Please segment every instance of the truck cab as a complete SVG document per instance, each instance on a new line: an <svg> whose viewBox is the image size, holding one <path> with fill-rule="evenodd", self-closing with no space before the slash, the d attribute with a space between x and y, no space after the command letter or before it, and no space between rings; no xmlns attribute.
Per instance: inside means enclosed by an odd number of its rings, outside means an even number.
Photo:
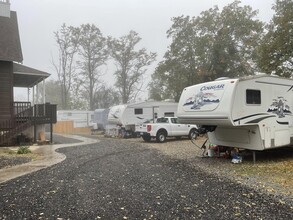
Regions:
<svg viewBox="0 0 293 220"><path fill-rule="evenodd" d="M179 138L183 136L188 136L190 137L195 134L197 129L196 125L183 124L179 123L178 118L174 117L161 117L163 118L158 118L155 123L142 124L136 128L136 132L140 134L142 137L144 141L149 141L153 138L156 138L157 142L161 142L159 143L165 142L167 137L175 137Z"/></svg>

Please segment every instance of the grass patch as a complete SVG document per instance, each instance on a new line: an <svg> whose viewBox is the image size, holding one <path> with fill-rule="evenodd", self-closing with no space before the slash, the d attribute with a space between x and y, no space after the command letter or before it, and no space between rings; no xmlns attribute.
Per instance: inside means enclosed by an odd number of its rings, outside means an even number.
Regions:
<svg viewBox="0 0 293 220"><path fill-rule="evenodd" d="M17 151L17 154L27 154L31 153L31 151L28 146L20 146Z"/></svg>
<svg viewBox="0 0 293 220"><path fill-rule="evenodd" d="M259 162L255 164L251 163L242 163L241 166L234 167L234 171L239 175L243 177L252 177L256 179L258 183L262 188L266 188L267 191L274 191L278 188L283 188L287 195L293 195L293 159L286 158L288 159L274 160L270 160Z"/></svg>
<svg viewBox="0 0 293 220"><path fill-rule="evenodd" d="M3 148L1 149L0 147L0 155L12 155L16 154L16 151L13 150L8 148Z"/></svg>

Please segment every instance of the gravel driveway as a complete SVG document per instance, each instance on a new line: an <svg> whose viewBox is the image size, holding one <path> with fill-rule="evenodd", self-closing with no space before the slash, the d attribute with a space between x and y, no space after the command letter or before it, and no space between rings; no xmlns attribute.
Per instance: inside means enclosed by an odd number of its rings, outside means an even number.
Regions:
<svg viewBox="0 0 293 220"><path fill-rule="evenodd" d="M67 156L66 160L49 168L12 180L0 185L0 219L293 219L292 206L272 196L260 193L224 178L209 174L198 168L190 165L187 157L185 160L167 155L150 146L143 145L138 143L113 139L104 139L99 143L86 146L58 149Z"/></svg>

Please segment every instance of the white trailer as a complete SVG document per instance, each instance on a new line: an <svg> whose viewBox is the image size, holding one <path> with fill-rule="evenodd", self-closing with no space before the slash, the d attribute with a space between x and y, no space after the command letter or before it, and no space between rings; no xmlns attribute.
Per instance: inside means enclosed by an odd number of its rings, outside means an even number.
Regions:
<svg viewBox="0 0 293 220"><path fill-rule="evenodd" d="M135 132L135 127L141 125L139 124L153 122L156 118L161 117L177 117L177 105L179 104L172 101L146 101L142 102L124 105L119 105L111 107L108 116L108 121L109 125L119 125L128 132L133 133Z"/></svg>
<svg viewBox="0 0 293 220"><path fill-rule="evenodd" d="M209 131L208 135L210 142L218 145L234 147L253 150L262 150L292 145L293 143L293 118L292 114L293 104L293 80L267 75L256 75L242 78L218 80L195 85L185 88L182 93L178 106L178 118L181 123L189 123L200 125L203 130Z"/></svg>
<svg viewBox="0 0 293 220"><path fill-rule="evenodd" d="M60 110L58 111L57 112L57 121L69 121L67 120L73 121L74 125L75 128L80 127L87 127L92 126L92 123L94 115L94 111L78 110Z"/></svg>

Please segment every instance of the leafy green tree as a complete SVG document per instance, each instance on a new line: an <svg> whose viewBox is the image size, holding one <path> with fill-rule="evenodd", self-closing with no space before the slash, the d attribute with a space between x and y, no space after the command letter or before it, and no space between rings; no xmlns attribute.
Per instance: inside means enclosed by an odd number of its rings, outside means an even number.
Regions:
<svg viewBox="0 0 293 220"><path fill-rule="evenodd" d="M261 35L263 31L263 23L255 18L258 12L253 10L250 6L240 6L240 1L235 1L225 7L221 12L217 6L201 13L198 17L181 16L172 19L173 24L167 32L167 37L172 40L168 50L164 56L164 60L160 62L155 72L152 76L152 80L160 80L160 83L152 83L150 87L153 91L157 85L162 86L164 84L162 93L173 95L176 101L178 101L183 88L191 85L225 76L228 77L236 77L246 75L253 74L256 69L256 52L255 48L259 45ZM151 95L156 93L150 91Z"/></svg>
<svg viewBox="0 0 293 220"><path fill-rule="evenodd" d="M72 81L75 76L76 72L75 63L75 58L77 53L79 38L79 34L77 29L71 26L67 27L64 23L59 31L54 32L58 48L58 60L56 61L52 60L53 65L58 76L59 84L61 86L60 95L62 101L61 104L61 109L66 109L70 108L69 104L71 85L72 87Z"/></svg>
<svg viewBox="0 0 293 220"><path fill-rule="evenodd" d="M80 74L83 83L83 87L86 92L88 96L89 104L89 109L94 111L95 105L94 100L94 96L99 87L99 81L102 74L100 67L105 64L108 58L107 45L107 40L102 34L100 30L94 25L87 24L85 25L81 25L80 30L79 53L81 61L78 62L80 66L81 70L81 74Z"/></svg>
<svg viewBox="0 0 293 220"><path fill-rule="evenodd" d="M115 84L122 98L122 102L127 103L135 98L141 90L143 83L143 78L147 69L146 67L150 65L154 61L156 57L156 53L147 53L145 48L140 49L136 51L135 48L141 39L136 32L130 31L128 35L120 37L121 38L117 39L109 37L109 48L110 54L117 68L114 74L116 78L116 82Z"/></svg>
<svg viewBox="0 0 293 220"><path fill-rule="evenodd" d="M264 37L261 45L259 48L259 57L258 64L263 71L269 74L276 74L285 77L292 77L293 67L293 0L277 0L273 8L275 10L275 14L272 19L270 23L267 27L268 31Z"/></svg>

